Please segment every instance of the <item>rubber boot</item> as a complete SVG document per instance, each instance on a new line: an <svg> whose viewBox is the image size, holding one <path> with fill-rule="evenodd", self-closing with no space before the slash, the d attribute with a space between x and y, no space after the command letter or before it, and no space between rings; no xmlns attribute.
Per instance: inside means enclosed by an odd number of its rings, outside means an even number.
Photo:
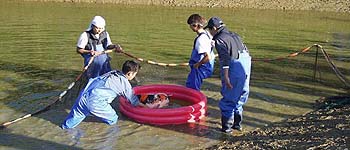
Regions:
<svg viewBox="0 0 350 150"><path fill-rule="evenodd" d="M226 133L230 133L232 132L232 128L234 120L235 119L231 118L221 117L221 121L222 127L221 131L225 132Z"/></svg>
<svg viewBox="0 0 350 150"><path fill-rule="evenodd" d="M241 123L242 119L242 116L240 114L236 114L235 112L234 119L234 123L232 128L239 131L242 131Z"/></svg>

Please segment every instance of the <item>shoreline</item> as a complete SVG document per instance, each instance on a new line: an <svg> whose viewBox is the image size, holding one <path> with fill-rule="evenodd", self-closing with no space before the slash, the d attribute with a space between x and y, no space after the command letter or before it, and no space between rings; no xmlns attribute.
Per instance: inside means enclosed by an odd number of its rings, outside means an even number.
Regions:
<svg viewBox="0 0 350 150"><path fill-rule="evenodd" d="M350 13L350 1L338 0L292 0L294 1L286 0L207 0L204 2L199 2L195 0L23 0L26 1L49 2L56 2L79 3L90 3L113 4L136 5L150 5L159 6L182 7L197 7L220 8L236 8L259 9L286 10L299 10L320 11L333 12L346 13Z"/></svg>

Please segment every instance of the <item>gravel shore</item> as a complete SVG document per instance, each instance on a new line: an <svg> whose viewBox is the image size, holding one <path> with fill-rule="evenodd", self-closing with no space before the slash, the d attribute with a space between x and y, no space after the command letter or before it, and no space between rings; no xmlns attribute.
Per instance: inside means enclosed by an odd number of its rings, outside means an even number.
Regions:
<svg viewBox="0 0 350 150"><path fill-rule="evenodd" d="M253 131L240 136L232 136L223 142L208 148L208 150L249 149L306 149L310 150L327 149L339 149L346 150L350 148L350 97L332 97L320 99L316 105L317 109L314 111L298 117L286 120L285 122L276 123L271 126Z"/></svg>
<svg viewBox="0 0 350 150"><path fill-rule="evenodd" d="M67 2L80 3L78 2L99 3L112 3L116 4L137 5L146 5L169 6L194 7L214 7L235 8L243 8L266 9L289 10L311 10L318 11L341 12L345 12L350 13L350 0L207 0L203 1L191 0L26 0L29 1L44 1Z"/></svg>

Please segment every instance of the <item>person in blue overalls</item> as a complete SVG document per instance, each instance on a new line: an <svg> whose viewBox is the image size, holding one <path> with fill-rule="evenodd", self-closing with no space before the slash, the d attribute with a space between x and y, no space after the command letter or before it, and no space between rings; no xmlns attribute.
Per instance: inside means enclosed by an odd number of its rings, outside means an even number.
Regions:
<svg viewBox="0 0 350 150"><path fill-rule="evenodd" d="M105 20L103 17L99 16L95 16L92 20L88 28L85 32L82 33L79 38L77 44L77 51L84 59L84 66L88 66L87 65L92 56L96 56L95 57L92 64L91 64L86 72L87 77L89 78L93 78L103 74L107 72L111 71L110 60L111 59L108 55L104 53L104 50L111 49L115 49L116 52L120 52L123 50L122 49L119 44L112 44L109 34L105 29L105 24L106 26Z"/></svg>
<svg viewBox="0 0 350 150"><path fill-rule="evenodd" d="M251 67L251 57L249 54L247 47L243 43L239 35L233 32L228 31L223 22L220 18L216 17L211 17L205 29L208 28L210 33L213 35L213 39L215 43L215 47L219 56L220 64L220 71L222 84L221 95L223 96L219 103L221 114L222 131L229 133L234 129L241 131L242 129L241 125L242 119L243 105L247 102L249 93L249 86Z"/></svg>
<svg viewBox="0 0 350 150"><path fill-rule="evenodd" d="M195 38L192 50L191 57L189 61L189 65L191 70L189 74L188 75L186 83L186 87L188 87L199 91L201 88L202 83L204 79L209 77L212 75L214 66L214 62L215 56L213 52L213 48L211 44L211 38L212 38L209 33L205 30L203 29L204 25L206 22L205 18L201 16L198 14L193 14L188 18L187 22L192 31L197 33L197 37Z"/></svg>
<svg viewBox="0 0 350 150"><path fill-rule="evenodd" d="M104 122L110 125L114 124L118 121L118 116L115 111L110 104L116 97L122 96L126 98L133 106L137 106L148 107L148 106L144 104L139 102L139 98L135 95L129 80L132 80L136 75L140 67L138 63L134 61L130 60L124 63L122 68L122 72L117 70L113 70L95 78L90 78L89 81L85 87L80 93L80 94L67 117L61 126L64 129L70 128L74 128L88 116L92 115L100 119Z"/></svg>

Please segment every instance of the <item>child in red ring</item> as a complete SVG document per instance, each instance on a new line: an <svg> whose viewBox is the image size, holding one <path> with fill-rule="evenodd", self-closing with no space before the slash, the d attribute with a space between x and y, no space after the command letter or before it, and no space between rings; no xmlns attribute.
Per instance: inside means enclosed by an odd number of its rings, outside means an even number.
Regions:
<svg viewBox="0 0 350 150"><path fill-rule="evenodd" d="M145 104L148 108L162 108L166 106L168 106L169 102L169 96L167 94L163 93L158 93L153 95L151 94L152 95L144 94L138 95L139 98L141 103Z"/></svg>

